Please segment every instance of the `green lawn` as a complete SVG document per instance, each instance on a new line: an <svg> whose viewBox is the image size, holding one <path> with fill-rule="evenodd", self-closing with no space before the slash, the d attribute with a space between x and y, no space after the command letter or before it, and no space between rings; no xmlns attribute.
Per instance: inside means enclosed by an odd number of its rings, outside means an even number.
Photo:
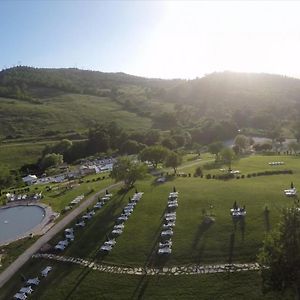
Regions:
<svg viewBox="0 0 300 300"><path fill-rule="evenodd" d="M76 239L63 254L68 256L83 257L103 263L134 266L149 265L161 265L156 252L168 195L175 185L179 194L176 225L174 229L172 254L166 262L167 265L224 263L231 262L254 262L264 237L278 222L280 211L284 207L293 205L294 199L283 196L283 189L288 188L292 180L297 188L300 171L300 159L292 156L250 156L234 163L233 168L240 170L244 174L275 169L292 169L295 173L287 175L273 175L223 181L212 179L188 177L175 177L170 181L160 185L154 184L154 177L136 183L138 191L144 191L144 195L127 222L123 233L117 240L117 246L104 258L99 255L99 249L106 237L110 233L116 219L134 192L134 189L125 194L115 193L113 197L95 216L86 227L75 232ZM228 275L177 277L154 277L140 283L140 277L103 274L90 271L81 279L82 270L78 267L58 267L59 271L56 275L48 278L49 282L37 299L82 299L83 295L92 299L125 299L138 298L139 293L143 293L143 299L197 299L200 294L202 299L285 299L278 295L265 297L261 294L259 286L260 280L257 273L247 273ZM234 202L246 206L247 214L243 222L234 222L229 212ZM203 211L215 218L215 222L209 226L203 223ZM285 166L269 167L268 161L285 161ZM27 271L32 273L38 264L47 263L33 261ZM11 281L3 291L8 291L10 284L15 290L15 285ZM205 173L216 174L219 170L206 170ZM207 157L198 162L202 164L213 158ZM270 212L267 217L264 211L266 205ZM67 280L59 281L59 274ZM62 236L57 236L52 243L56 242ZM63 203L64 196L58 201ZM187 167L196 169L196 165ZM104 181L92 183L99 184ZM103 283L98 286L96 282Z"/></svg>
<svg viewBox="0 0 300 300"><path fill-rule="evenodd" d="M40 158L43 150L47 144L52 144L49 142L39 142L41 143L33 142L28 143L16 144L0 144L0 165L4 165L11 169L18 169L25 164L37 163L38 158Z"/></svg>

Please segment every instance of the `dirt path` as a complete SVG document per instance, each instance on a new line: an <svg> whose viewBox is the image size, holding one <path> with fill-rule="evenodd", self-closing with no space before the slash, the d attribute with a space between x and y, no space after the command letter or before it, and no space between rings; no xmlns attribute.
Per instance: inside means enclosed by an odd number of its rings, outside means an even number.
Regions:
<svg viewBox="0 0 300 300"><path fill-rule="evenodd" d="M28 261L32 256L34 254L46 243L50 240L59 232L64 228L73 220L90 206L96 200L99 195L105 193L105 189L112 189L117 187L121 185L121 183L116 183L105 188L101 190L86 200L79 206L70 212L66 217L61 220L55 225L46 233L42 236L31 246L25 251L12 263L0 274L0 288Z"/></svg>

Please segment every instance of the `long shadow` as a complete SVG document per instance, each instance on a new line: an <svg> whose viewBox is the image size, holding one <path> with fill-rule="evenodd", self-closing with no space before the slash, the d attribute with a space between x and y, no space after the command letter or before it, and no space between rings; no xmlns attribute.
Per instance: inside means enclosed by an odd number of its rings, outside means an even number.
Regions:
<svg viewBox="0 0 300 300"><path fill-rule="evenodd" d="M242 236L242 241L244 241L245 236L245 232L246 224L245 217L241 217L239 223Z"/></svg>
<svg viewBox="0 0 300 300"><path fill-rule="evenodd" d="M235 241L235 234L234 232L230 234L229 252L228 263L231 264L233 260L233 253Z"/></svg>
<svg viewBox="0 0 300 300"><path fill-rule="evenodd" d="M269 217L270 213L269 209L266 207L263 214L265 227L266 231L269 232L271 227L270 226L270 221Z"/></svg>
<svg viewBox="0 0 300 300"><path fill-rule="evenodd" d="M211 226L213 225L213 221L209 222L205 222L204 219L201 224L198 226L198 230L197 231L192 245L192 249L196 249L197 246L201 238L202 238L206 231L208 231Z"/></svg>
<svg viewBox="0 0 300 300"><path fill-rule="evenodd" d="M81 272L81 276L80 277L72 289L65 298L65 300L70 299L70 298L82 282L91 271L90 269L86 268Z"/></svg>
<svg viewBox="0 0 300 300"><path fill-rule="evenodd" d="M124 198L128 193L124 193L119 199L108 207L104 207L103 215L96 216L97 219L91 224L87 224L88 228L83 228L83 235L78 234L79 239L75 240L74 244L76 245L76 248L72 247L70 253L75 254L71 251L74 249L80 249L78 253L75 252L76 257L89 257L94 260L98 257L99 252L98 246L95 250L95 245L99 245L99 249L100 247L99 242L106 238L108 233L110 233L114 225L115 224L110 221L119 215L115 212L120 208L120 203L122 203ZM90 253L85 252L85 248L91 249ZM95 239L95 233L97 233L97 237ZM69 254L69 251L66 253ZM80 235L82 238L80 239Z"/></svg>
<svg viewBox="0 0 300 300"><path fill-rule="evenodd" d="M131 297L131 299L142 299L143 296L147 288L149 281L149 277L148 279L147 275L143 275L139 281Z"/></svg>

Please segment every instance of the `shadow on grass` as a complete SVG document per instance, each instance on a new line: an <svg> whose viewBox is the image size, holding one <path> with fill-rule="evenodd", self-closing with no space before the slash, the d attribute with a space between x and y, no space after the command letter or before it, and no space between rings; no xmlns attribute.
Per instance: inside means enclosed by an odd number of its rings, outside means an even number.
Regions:
<svg viewBox="0 0 300 300"><path fill-rule="evenodd" d="M209 230L209 229L213 224L213 222L206 222L204 219L201 224L198 226L198 230L197 231L192 245L192 249L196 249L197 246L199 242L205 233L205 232Z"/></svg>
<svg viewBox="0 0 300 300"><path fill-rule="evenodd" d="M235 234L234 232L230 234L229 250L229 252L228 263L231 264L233 260L233 253L235 241Z"/></svg>
<svg viewBox="0 0 300 300"><path fill-rule="evenodd" d="M241 217L240 220L240 222L239 223L242 236L242 241L244 241L245 236L245 232L246 224L245 217Z"/></svg>
<svg viewBox="0 0 300 300"><path fill-rule="evenodd" d="M269 232L271 227L270 226L270 221L269 217L270 213L269 209L266 207L263 214L264 220L265 229L268 233Z"/></svg>
<svg viewBox="0 0 300 300"><path fill-rule="evenodd" d="M78 278L78 279L71 290L65 298L65 300L70 299L70 298L76 290L80 285L82 282L91 271L89 268L84 268L77 278ZM62 279L63 281L63 278Z"/></svg>
<svg viewBox="0 0 300 300"><path fill-rule="evenodd" d="M79 233L77 238L75 239L74 243L70 249L67 253L67 255L79 257L83 257L90 258L94 260L98 258L100 252L99 250L102 242L108 238L115 223L113 220L119 215L120 205L124 200L128 192L128 191L124 193L117 199L107 207L105 207L103 212L99 216L95 216L95 220L90 220L91 224L88 224L86 228L83 229L82 234ZM105 205L109 205L109 201L108 203Z"/></svg>
<svg viewBox="0 0 300 300"><path fill-rule="evenodd" d="M149 283L149 277L147 275L143 275L139 281L131 297L131 299L142 299L144 295L146 290Z"/></svg>

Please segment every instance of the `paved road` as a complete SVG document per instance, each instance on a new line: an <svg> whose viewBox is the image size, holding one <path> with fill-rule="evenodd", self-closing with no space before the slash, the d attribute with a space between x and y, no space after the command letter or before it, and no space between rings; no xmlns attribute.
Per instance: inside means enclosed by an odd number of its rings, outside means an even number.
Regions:
<svg viewBox="0 0 300 300"><path fill-rule="evenodd" d="M55 225L46 233L42 236L30 247L24 252L11 264L0 274L0 288L28 261L33 254L35 254L41 247L55 236L59 232L64 228L73 220L90 206L97 198L100 194L104 193L106 189L112 189L117 187L121 185L121 183L116 183L105 188L101 190L86 200L79 206L73 210Z"/></svg>

